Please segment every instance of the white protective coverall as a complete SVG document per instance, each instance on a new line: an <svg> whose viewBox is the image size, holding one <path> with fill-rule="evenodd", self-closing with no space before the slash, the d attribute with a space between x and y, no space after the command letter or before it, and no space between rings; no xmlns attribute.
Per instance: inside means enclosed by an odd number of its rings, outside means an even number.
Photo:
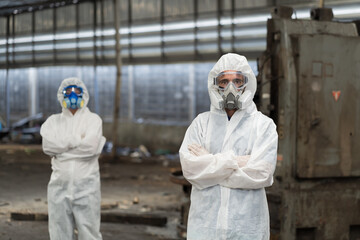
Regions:
<svg viewBox="0 0 360 240"><path fill-rule="evenodd" d="M100 232L100 217L101 199L99 169L98 158L105 143L105 139L102 135L102 119L96 114L91 112L86 106L89 100L89 94L83 82L76 78L68 78L63 81L58 90L57 96L61 106L64 97L63 90L66 86L73 85L77 85L83 89L84 106L76 111L74 115L67 108L62 108L62 113L51 115L42 126L40 133L42 137L43 150L46 154L51 156L52 173L48 188L49 231L51 240L69 239L75 239L74 232L74 228L78 228L78 240L98 240L103 238Z"/></svg>
<svg viewBox="0 0 360 240"><path fill-rule="evenodd" d="M278 138L275 125L272 120L258 111L252 99L256 90L256 79L245 57L235 54L224 54L208 74L208 84L209 94L216 97L211 97L211 107L210 111L198 115L193 121L187 130L179 152L184 177L192 184L191 202L187 230L187 240L193 240L233 239L240 240L269 240L269 212L264 187L272 185L277 155L277 144ZM236 70L247 74L249 81L245 91L251 91L250 103L242 110L237 110L229 121L225 111L219 105L220 96L213 84L214 77L221 72L226 70ZM198 144L207 150L208 154L195 156L187 149L190 144ZM239 167L237 160L239 156L245 156L249 157L245 166Z"/></svg>

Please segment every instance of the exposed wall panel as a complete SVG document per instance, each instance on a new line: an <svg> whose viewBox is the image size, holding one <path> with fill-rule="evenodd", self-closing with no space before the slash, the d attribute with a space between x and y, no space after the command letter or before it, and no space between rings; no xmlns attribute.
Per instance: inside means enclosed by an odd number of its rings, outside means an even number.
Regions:
<svg viewBox="0 0 360 240"><path fill-rule="evenodd" d="M47 31L51 31L53 28L53 9L48 9L39 11L36 12L35 23L35 31L39 33Z"/></svg>
<svg viewBox="0 0 360 240"><path fill-rule="evenodd" d="M196 113L200 113L209 110L210 102L207 85L207 78L208 74L214 65L214 63L205 63L200 66L202 67L196 67L198 65L195 65L195 84L194 86L196 89L195 99L196 105Z"/></svg>
<svg viewBox="0 0 360 240"><path fill-rule="evenodd" d="M255 8L271 6L276 5L276 0L235 0L236 6L236 7L241 9L246 8ZM297 2L299 2L298 0Z"/></svg>
<svg viewBox="0 0 360 240"><path fill-rule="evenodd" d="M132 0L132 7L133 5L132 12L132 16L134 20L138 20L151 19L149 18L155 19L160 17L160 8L161 0Z"/></svg>
<svg viewBox="0 0 360 240"><path fill-rule="evenodd" d="M76 26L76 7L75 5L71 5L69 6L62 7L55 9L57 10L56 21L56 26L59 30L74 29Z"/></svg>
<svg viewBox="0 0 360 240"><path fill-rule="evenodd" d="M127 64L162 63L188 61L200 61L207 60L214 61L224 52L239 52L251 59L256 59L265 48L266 21L270 16L270 6L280 2L268 0L247 1L229 0L222 1L214 0L198 0L196 8L194 0L129 0L120 2L118 12L121 19L121 42L123 62ZM0 31L0 68L13 68L61 64L70 65L74 64L87 65L114 65L115 47L113 19L114 12L112 0L92 2L83 2L66 6L58 6L53 9L35 11L35 35L33 44L32 39L33 28L31 29L32 13L22 13L10 17L9 27L10 31L8 48L9 54L7 63L6 59L6 20L2 19L2 35ZM337 19L360 16L353 3L346 12L342 7L333 10ZM296 17L309 17L309 8L304 10L298 9ZM96 6L96 25L94 26L94 8ZM15 20L15 31L13 35L12 31L13 19ZM161 2L163 2L164 19L162 17ZM56 14L56 23L52 22ZM349 9L353 9L354 13L350 13ZM198 13L194 12L197 7Z"/></svg>
<svg viewBox="0 0 360 240"><path fill-rule="evenodd" d="M134 91L136 92L134 100L135 107L134 112L136 119L150 120L154 119L172 121L188 121L188 113L189 101L187 97L186 86L188 86L188 78L187 69L189 69L189 64L175 64L173 65L143 65L135 66L134 73Z"/></svg>
<svg viewBox="0 0 360 240"><path fill-rule="evenodd" d="M207 87L207 76L214 63L198 63L194 64L139 65L122 66L122 78L120 118L128 121L178 125L188 124L197 114L209 110L210 104ZM11 112L11 122L27 116L33 104L37 104L37 112L43 113L45 117L61 111L60 104L57 99L57 92L62 80L69 77L77 77L83 80L87 87L90 95L88 107L95 112L95 100L99 104L99 115L107 122L112 121L116 70L114 66L101 66L96 68L89 66L60 66L58 67L41 67L33 69L37 78L36 101L32 103L29 99L29 81L31 77L29 69L9 69ZM6 70L0 70L0 116L6 119L5 94L5 78ZM98 99L95 99L96 94L98 90ZM97 80L97 86L95 82L95 76Z"/></svg>
<svg viewBox="0 0 360 240"><path fill-rule="evenodd" d="M9 70L9 74L10 90L9 94L10 102L11 115L10 120L13 121L19 120L21 118L28 116L28 97L29 99L28 90L28 69L11 69L13 70Z"/></svg>
<svg viewBox="0 0 360 240"><path fill-rule="evenodd" d="M194 1L192 0L173 0L171 1L164 1L165 6L165 10L164 15L169 19L178 17L180 15L189 15L193 13L194 11Z"/></svg>
<svg viewBox="0 0 360 240"><path fill-rule="evenodd" d="M0 117L3 124L6 123L6 70L4 69L0 69L0 105Z"/></svg>
<svg viewBox="0 0 360 240"><path fill-rule="evenodd" d="M215 12L217 8L217 0L200 0L201 1L198 1L199 5L198 7L200 15L202 13L212 12Z"/></svg>
<svg viewBox="0 0 360 240"><path fill-rule="evenodd" d="M39 96L38 104L39 102L39 107L38 111L43 113L45 117L49 116L54 113L61 111L61 106L57 99L57 92L61 82L65 76L62 73L62 71L66 70L68 76L74 76L76 72L72 69L68 68L62 70L56 67L45 67L41 68L37 68L37 74L38 80L37 78L39 90L38 92Z"/></svg>
<svg viewBox="0 0 360 240"><path fill-rule="evenodd" d="M32 14L30 13L23 13L25 14L20 14L15 16L15 31L17 34L30 33L31 33L32 29Z"/></svg>
<svg viewBox="0 0 360 240"><path fill-rule="evenodd" d="M7 20L6 19L8 18L4 17L0 17L0 35L5 35L6 33L6 22Z"/></svg>
<svg viewBox="0 0 360 240"><path fill-rule="evenodd" d="M104 23L106 24L113 25L114 14L113 3L112 1L108 0L107 1L103 1L103 15Z"/></svg>
<svg viewBox="0 0 360 240"><path fill-rule="evenodd" d="M79 26L82 27L92 27L94 22L94 12L93 3L82 3L79 8Z"/></svg>

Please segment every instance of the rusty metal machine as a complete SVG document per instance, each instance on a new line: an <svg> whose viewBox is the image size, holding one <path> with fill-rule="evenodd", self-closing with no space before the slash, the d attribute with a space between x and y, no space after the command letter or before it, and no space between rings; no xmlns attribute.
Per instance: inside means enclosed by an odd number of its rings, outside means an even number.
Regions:
<svg viewBox="0 0 360 240"><path fill-rule="evenodd" d="M290 19L292 9L284 7L275 9L267 24L267 49L259 60L259 70L261 111L269 113L277 125L279 137L278 159L274 185L267 190L271 221L271 239L294 240L311 239L338 240L351 240L360 239L360 37L355 23L349 22L345 23L332 21L332 9L314 9L311 14L312 19L306 20Z"/></svg>

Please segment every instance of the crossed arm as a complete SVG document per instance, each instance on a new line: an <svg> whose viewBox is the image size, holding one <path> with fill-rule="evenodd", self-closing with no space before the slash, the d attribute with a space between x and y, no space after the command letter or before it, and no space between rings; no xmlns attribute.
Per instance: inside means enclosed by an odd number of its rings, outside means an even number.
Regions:
<svg viewBox="0 0 360 240"><path fill-rule="evenodd" d="M43 138L43 150L47 155L54 156L59 160L74 159L83 159L90 158L101 153L102 148L105 142L105 139L102 135L102 123L100 118L96 118L91 121L88 121L87 132L83 135L78 132L69 132L64 130L59 127L59 123L56 123L56 119L48 119L42 126L40 132Z"/></svg>
<svg viewBox="0 0 360 240"><path fill-rule="evenodd" d="M198 137L196 125L190 126L185 136L183 144L180 150L180 157L184 176L194 186L199 189L210 187L216 185L220 185L231 188L254 189L270 186L272 183L272 176L275 169L277 149L277 134L273 123L269 121L269 124L258 131L254 145L250 155L240 156L236 156L232 150L225 152L214 154L209 153L205 148L196 143L201 143L201 139Z"/></svg>

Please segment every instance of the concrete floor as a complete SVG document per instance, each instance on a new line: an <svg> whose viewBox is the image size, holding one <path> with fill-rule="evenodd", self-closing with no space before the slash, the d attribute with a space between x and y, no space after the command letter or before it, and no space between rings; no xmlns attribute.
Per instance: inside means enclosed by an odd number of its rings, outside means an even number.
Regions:
<svg viewBox="0 0 360 240"><path fill-rule="evenodd" d="M155 226L101 222L101 230L104 240L122 239L126 240L139 239L143 240L162 239L178 239L176 229L180 219L180 206L185 197L182 191L182 187L169 181L170 172L174 169L180 167L179 162L174 160L168 161L163 158L141 159L123 158L115 162L110 161L109 157L103 156L100 159L100 165L103 213L131 213L139 215L157 213L167 217L167 224L163 227L153 227ZM11 220L10 212L31 213L40 213L47 214L47 206L46 191L51 172L50 158L43 154L39 145L0 145L0 240L24 240L32 239L41 240L49 239L47 221L19 221Z"/></svg>

